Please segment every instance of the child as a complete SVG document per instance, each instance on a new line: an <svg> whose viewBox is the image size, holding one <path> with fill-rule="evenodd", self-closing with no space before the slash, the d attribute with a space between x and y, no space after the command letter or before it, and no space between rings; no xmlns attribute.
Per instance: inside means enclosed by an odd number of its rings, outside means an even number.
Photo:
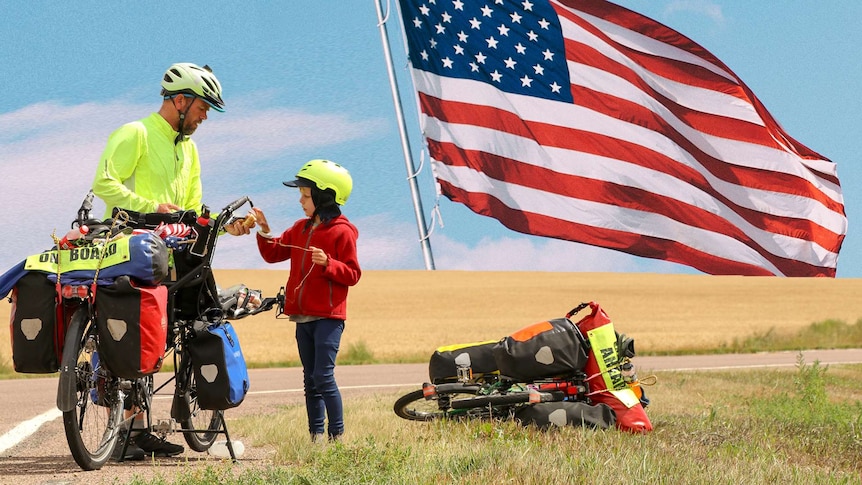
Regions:
<svg viewBox="0 0 862 485"><path fill-rule="evenodd" d="M361 275L356 249L358 231L341 213L340 206L346 202L352 190L352 178L346 169L330 160L310 160L302 167L293 181L283 182L286 186L299 188L300 196L299 201L307 218L298 221L279 236L272 235L263 211L257 208L253 209L259 229L257 239L259 251L265 261L273 263L291 259L289 276L286 287L284 312L296 323L296 339L304 377L304 387L310 435L313 442L322 441L325 428L330 441L339 440L344 432L342 399L334 377L334 368L346 317L346 301L349 287L357 283ZM328 416L328 428L324 423Z"/></svg>

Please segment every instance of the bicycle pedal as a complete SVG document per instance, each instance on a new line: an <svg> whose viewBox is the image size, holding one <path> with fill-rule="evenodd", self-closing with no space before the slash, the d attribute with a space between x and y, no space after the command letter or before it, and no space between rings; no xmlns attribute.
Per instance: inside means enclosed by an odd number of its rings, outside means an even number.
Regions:
<svg viewBox="0 0 862 485"><path fill-rule="evenodd" d="M438 396L436 388L433 384L425 382L422 387L423 396L426 400L430 400L437 399Z"/></svg>
<svg viewBox="0 0 862 485"><path fill-rule="evenodd" d="M163 438L168 434L174 432L176 428L176 422L172 419L167 420L159 420L155 425L154 423L152 432Z"/></svg>

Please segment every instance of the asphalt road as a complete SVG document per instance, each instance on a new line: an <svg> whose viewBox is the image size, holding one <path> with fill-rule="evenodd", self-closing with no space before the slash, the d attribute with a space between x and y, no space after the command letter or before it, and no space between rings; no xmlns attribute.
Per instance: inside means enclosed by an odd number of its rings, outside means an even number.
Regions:
<svg viewBox="0 0 862 485"><path fill-rule="evenodd" d="M188 450L179 457L158 459L157 466L151 462L109 463L100 471L82 472L72 459L67 447L60 415L55 406L57 378L51 377L0 381L0 484L26 485L31 484L86 484L111 483L135 475L147 475L156 467L164 474L173 466L177 467L209 462L215 458ZM405 364L398 365L339 366L336 370L338 383L345 399L364 393L385 392L405 392L419 388L427 378L427 364ZM754 354L657 357L639 356L636 360L639 372L792 366L797 364L798 351ZM257 369L250 371L252 389L241 406L228 411L228 418L265 413L286 402L298 402L302 399L301 370L297 368L280 369ZM805 362L827 364L862 363L862 348L849 350L807 351L803 353ZM156 396L154 420L169 418L170 391L163 397ZM250 464L265 464L268 459L267 451L248 449L240 461ZM164 380L166 376L158 376L157 381ZM183 439L170 438L176 443Z"/></svg>

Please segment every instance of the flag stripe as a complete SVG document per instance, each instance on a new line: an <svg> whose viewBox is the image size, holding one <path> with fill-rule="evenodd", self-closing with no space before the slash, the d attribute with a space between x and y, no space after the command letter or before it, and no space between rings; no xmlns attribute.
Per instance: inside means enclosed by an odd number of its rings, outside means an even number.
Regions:
<svg viewBox="0 0 862 485"><path fill-rule="evenodd" d="M435 160L447 160L446 165L467 167L485 174L493 180L513 183L567 197L579 198L603 204L613 205L646 212L654 212L692 227L717 231L734 238L750 247L767 260L777 261L775 254L782 254L790 250L801 253L811 251L807 258L811 262L818 262L828 255L829 250L808 245L799 237L773 237L768 228L760 230L745 218L758 219L758 212L741 209L736 213L719 207L708 210L686 204L672 197L662 194L661 180L647 180L639 187L632 187L621 183L559 173L498 155L465 149L450 142L437 142L429 139L429 155ZM799 221L801 227L795 233L804 233L811 228L804 227L804 221ZM649 230L645 227L635 228L631 230ZM633 177L638 173L630 172ZM619 177L622 181L628 177Z"/></svg>
<svg viewBox="0 0 862 485"><path fill-rule="evenodd" d="M625 132L629 141L665 154L676 162L692 166L692 154L683 150L663 133L654 130L661 128L659 119L645 130L640 124L650 122L649 115L637 115L626 112L627 120L620 120L618 111L609 108L605 114L597 110L601 106L587 106L594 109L579 110L578 104L566 111L553 110L553 103L526 97L522 98L500 92L487 85L479 85L465 81L437 76L421 71L414 73L414 81L420 93L428 93L433 96L478 105L496 106L526 119L539 119L551 124L577 129L600 132L618 140L620 132ZM728 165L716 156L707 156L697 162L705 163L714 171L735 183L745 185L747 181L757 187L778 192L807 195L814 198L836 212L843 212L839 187L829 184L812 190L812 186L825 183L806 168L792 161L798 161L798 157L788 153L754 145L701 135L700 143L706 145L717 155L732 156L748 166ZM462 114L466 122L480 124L485 121L468 112ZM686 137L680 137L680 143L692 144ZM521 135L529 137L529 130L525 130ZM632 124L628 118L632 118L640 122ZM767 171L771 177L763 177L763 171ZM790 179L785 175L793 176L798 179ZM447 88L441 87L444 82Z"/></svg>
<svg viewBox="0 0 862 485"><path fill-rule="evenodd" d="M441 189L455 201L464 203L480 214L491 215L511 229L530 234L539 233L549 237L571 240L570 233L574 228L583 234L583 243L597 245L649 257L683 263L710 274L772 275L782 273L779 269L745 246L738 245L738 241L719 233L692 228L649 212L631 211L624 208L596 204L580 199L547 198L547 191L523 192L523 186L507 186L503 183L489 193L486 185L489 181L476 172L465 168L444 166L441 170ZM799 274L822 274L830 269L788 259L785 266ZM628 224L636 221L655 229L651 232L640 234L630 232ZM573 212L590 216L583 221L567 219ZM595 225L594 221L611 219L612 223L605 226ZM676 239L669 239L655 234L676 234ZM458 185L449 183L453 179L457 179Z"/></svg>
<svg viewBox="0 0 862 485"><path fill-rule="evenodd" d="M544 118L549 123L529 121L530 113L527 107L513 106L520 115L492 107L495 103L514 102L516 98L510 95L504 99L492 100L500 94L490 88L486 97L484 87L475 87L470 93L470 99L478 100L479 104L440 100L432 96L446 90L461 91L463 81L444 78L439 79L428 73L421 73L414 82L421 87L419 97L423 113L442 122L465 125L480 126L534 140L541 146L559 148L611 158L620 158L620 152L625 153L625 161L653 170L660 171L683 182L683 186L672 188L675 193L691 185L705 192L699 195L708 202L712 198L717 198L730 205L741 207L750 202L750 194L730 191L742 180L748 179L752 185L761 185L760 190L777 192L769 195L768 207L756 206L749 208L788 218L798 218L801 212L812 210L810 204L796 196L812 189L808 183L802 182L802 187L794 193L787 190L797 179L787 174L778 174L765 179L760 170L750 175L742 169L715 162L717 174L701 173L690 165L670 159L663 153L646 147L651 141L640 143L620 140L604 135L600 131L614 132L614 127L604 130L600 127L602 120L596 119L594 112L586 111L575 116L576 122L546 114ZM834 221L824 238L832 238L844 228L844 218L834 211L840 207L828 197L823 197L827 205L820 207L817 216L826 221ZM524 101L533 106L539 114L547 107L531 98ZM586 166L597 171L588 176L601 177L602 165L595 163ZM567 171L568 164L560 161L556 170ZM571 168L579 168L583 164L571 164ZM643 130L648 137L653 131ZM797 231L789 228L785 233ZM715 186L725 189L725 194ZM507 144L499 144L502 150ZM611 119L612 124L620 123ZM780 195L789 192L790 196ZM706 203L693 203L702 206Z"/></svg>
<svg viewBox="0 0 862 485"><path fill-rule="evenodd" d="M663 72L666 78L677 80L684 84L699 85L699 76L710 79L703 69L732 81L716 88L718 92L733 93L754 108L761 123L789 143L788 148L795 151L805 158L820 160L825 158L801 144L788 135L746 85L722 62L700 46L683 35L656 22L626 9L606 2L595 2L591 0L562 0L562 4L552 3L558 14L588 30L597 37L602 38L624 50L643 64L651 66L654 73ZM834 163L819 165L819 170L826 170L823 175L836 182ZM644 46L654 46L654 49L643 49ZM609 31L617 35L606 35Z"/></svg>
<svg viewBox="0 0 862 485"><path fill-rule="evenodd" d="M749 122L763 127L764 123L756 106L760 106L759 102L752 103L743 86L735 83L715 81L712 85L697 82L696 72L688 83L682 84L657 75L652 71L644 68L643 63L654 63L651 59L645 59L639 64L611 49L593 36L593 42L582 44L567 38L567 58L576 65L571 69L573 83L577 84L592 80L584 86L599 92L611 93L608 99L627 93L626 98L649 109L657 101L677 118L688 120L688 125L702 133L742 141L746 141L784 150L788 142L787 137L775 122L771 131L753 129ZM833 163L817 166L815 174L826 182L837 185L838 181ZM584 32L575 28L573 24L562 22L563 32L573 38ZM667 114L659 110L653 110L659 117L666 118ZM576 103L584 93L572 93ZM684 72L689 65L677 66L677 71ZM806 149L798 151L823 158ZM672 95L677 102L670 101L665 95ZM780 140L771 132L780 131ZM596 70L607 72L607 75L596 74ZM629 85L621 85L620 80L628 81ZM672 64L676 61L666 61L662 65ZM738 98L727 93L739 93ZM826 168L832 173L820 173ZM617 112L627 112L622 107ZM671 88L660 88L669 84Z"/></svg>
<svg viewBox="0 0 862 485"><path fill-rule="evenodd" d="M788 136L746 85L728 67L693 41L654 21L602 0L546 0L469 2L461 0L399 0L421 115L420 120L435 174L444 195L517 231L597 245L642 256L683 263L712 274L833 276L847 223L835 164Z"/></svg>
<svg viewBox="0 0 862 485"><path fill-rule="evenodd" d="M465 204L479 214L495 218L508 228L526 234L539 234L565 240L571 240L570 233L576 230L584 236L578 242L622 251L647 257L685 264L710 274L734 274L768 276L775 274L762 267L761 263L747 263L723 258L708 251L701 251L681 242L623 231L599 227L562 220L540 213L528 213L518 208L509 207L493 196L481 191L476 192L466 190L445 180L440 180L441 188L453 201Z"/></svg>
<svg viewBox="0 0 862 485"><path fill-rule="evenodd" d="M735 97L709 90L699 89L664 79L650 80L638 75L631 69L611 60L591 47L567 40L568 52L574 53L569 57L572 80L573 97L578 104L583 104L585 96L601 97L606 103L614 98L631 98L644 95L643 102L660 105L652 109L659 112L664 108L692 128L707 134L776 147L777 143L762 130L752 130L752 124L757 125L760 120L750 106L746 109L738 103L732 105L735 109L726 109L724 114L720 112L722 107L736 101ZM669 99L665 92L674 91L676 101ZM656 86L671 86L664 90Z"/></svg>

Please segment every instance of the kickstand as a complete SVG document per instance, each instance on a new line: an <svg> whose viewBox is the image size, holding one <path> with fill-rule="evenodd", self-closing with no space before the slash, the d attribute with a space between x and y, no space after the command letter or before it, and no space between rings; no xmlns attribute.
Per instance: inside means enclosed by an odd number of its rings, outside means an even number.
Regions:
<svg viewBox="0 0 862 485"><path fill-rule="evenodd" d="M236 458L233 446L232 441L229 435L223 411L218 411L219 417L221 421L221 425L224 431L225 436L226 440L226 445L228 449L231 459L234 463L238 462L237 458Z"/></svg>
<svg viewBox="0 0 862 485"><path fill-rule="evenodd" d="M122 448L119 454L119 458L117 461L121 463L125 461L125 454L128 448L131 435L132 431L132 425L126 428L121 427L121 434L126 434L122 439Z"/></svg>

